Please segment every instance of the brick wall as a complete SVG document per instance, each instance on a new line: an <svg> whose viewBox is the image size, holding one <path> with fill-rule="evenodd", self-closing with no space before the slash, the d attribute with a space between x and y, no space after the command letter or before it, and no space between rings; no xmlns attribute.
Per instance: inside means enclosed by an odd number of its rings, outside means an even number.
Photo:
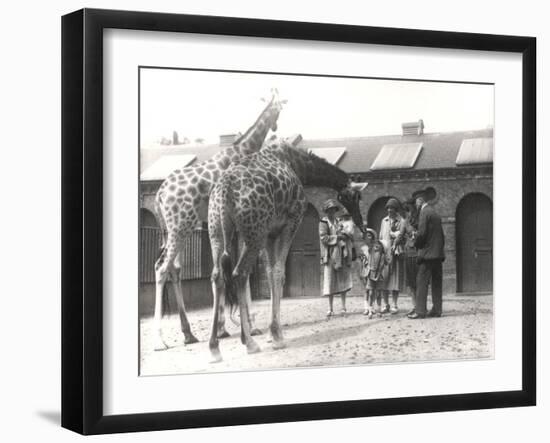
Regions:
<svg viewBox="0 0 550 443"><path fill-rule="evenodd" d="M436 198L432 204L441 216L446 240L446 259L443 266L443 288L445 294L452 294L456 292L457 284L456 277L456 212L459 202L467 195L473 193L481 193L493 200L493 190L492 167L444 170L422 171L414 171L402 173L374 173L355 174L351 177L356 181L365 181L370 183L363 194L361 205L363 217L367 221L369 208L377 199L390 196L396 197L402 200L409 198L414 191L429 186L433 186L438 194ZM314 188L306 187L306 196L322 217L321 205L328 199L336 197L336 191L326 188ZM151 210L153 205L155 189L158 184L142 186L141 199L141 206ZM259 271L251 285L257 288L255 297L263 297L268 296L267 285L263 273ZM350 294L359 295L364 292L358 278L358 263L354 263L354 286ZM207 299L211 298L209 281L199 283L194 289L209 293L205 295ZM380 227L373 227L378 231ZM194 302L190 304L203 304Z"/></svg>

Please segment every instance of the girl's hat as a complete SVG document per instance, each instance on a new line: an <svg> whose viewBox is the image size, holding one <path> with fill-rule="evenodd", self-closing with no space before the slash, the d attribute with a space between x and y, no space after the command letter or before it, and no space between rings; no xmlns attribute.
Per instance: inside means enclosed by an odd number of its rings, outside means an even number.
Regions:
<svg viewBox="0 0 550 443"><path fill-rule="evenodd" d="M399 201L395 198L390 198L387 202L385 206L386 209L390 208L394 208L395 210L399 210L401 205L400 205Z"/></svg>
<svg viewBox="0 0 550 443"><path fill-rule="evenodd" d="M329 209L334 208L339 209L340 207L336 200L332 199L328 199L322 206L322 210L326 213Z"/></svg>
<svg viewBox="0 0 550 443"><path fill-rule="evenodd" d="M377 238L377 233L374 229L365 227L363 230L364 234L370 233L373 237L374 240L378 239Z"/></svg>

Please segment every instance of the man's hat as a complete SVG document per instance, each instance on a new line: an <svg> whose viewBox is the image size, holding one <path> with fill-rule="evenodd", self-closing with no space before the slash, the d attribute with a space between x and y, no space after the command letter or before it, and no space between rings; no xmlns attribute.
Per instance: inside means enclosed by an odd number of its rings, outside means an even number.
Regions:
<svg viewBox="0 0 550 443"><path fill-rule="evenodd" d="M332 199L328 199L322 206L322 210L325 212L332 208L340 209L340 205L338 204L336 200Z"/></svg>
<svg viewBox="0 0 550 443"><path fill-rule="evenodd" d="M422 198L423 200L427 202L432 200L435 199L436 195L436 190L432 187L427 187L427 188L415 191L412 195L412 197L415 201L418 198Z"/></svg>
<svg viewBox="0 0 550 443"><path fill-rule="evenodd" d="M399 210L401 205L400 206L400 202L395 198L390 198L386 203L385 207L386 209L390 208L394 208L395 210Z"/></svg>

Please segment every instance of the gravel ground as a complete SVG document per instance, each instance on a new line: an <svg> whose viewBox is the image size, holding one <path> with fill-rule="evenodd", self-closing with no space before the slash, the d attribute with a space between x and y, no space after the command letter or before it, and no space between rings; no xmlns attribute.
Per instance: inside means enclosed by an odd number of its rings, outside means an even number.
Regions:
<svg viewBox="0 0 550 443"><path fill-rule="evenodd" d="M256 325L264 330L264 334L255 338L263 352L249 356L240 341L240 329L228 320L227 328L232 337L221 340L220 345L223 361L215 364L211 363L208 345L211 309L203 309L190 312L189 317L193 331L199 342L188 346L183 345L183 336L179 328L179 317L175 315L163 319L163 336L169 346L168 350L154 352L152 339L153 323L152 318L141 319L141 331L140 375L155 375L197 372L219 372L223 371L387 363L422 361L493 358L494 353L493 296L444 296L443 317L409 321L404 314L410 309L410 297L401 297L399 314L370 319L362 315L363 301L361 297L348 297L347 316L338 315L326 321L327 301L319 298L283 299L281 304L283 331L287 346L281 350L272 350L267 329L269 314L269 300L253 301L252 311L255 315ZM335 312L339 313L340 299L335 299Z"/></svg>

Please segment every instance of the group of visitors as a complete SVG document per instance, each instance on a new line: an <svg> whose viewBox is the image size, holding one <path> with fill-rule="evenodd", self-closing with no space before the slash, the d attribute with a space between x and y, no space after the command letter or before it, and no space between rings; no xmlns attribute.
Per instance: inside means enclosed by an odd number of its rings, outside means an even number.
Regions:
<svg viewBox="0 0 550 443"><path fill-rule="evenodd" d="M440 317L442 313L442 263L444 259L444 236L440 217L429 203L436 198L436 190L430 187L413 193L411 198L402 203L391 197L384 206L388 214L383 218L377 235L376 230L366 224L360 227L362 240L354 243L354 225L346 211L340 212L340 206L334 199L328 199L323 206L324 215L319 224L319 229L321 248L321 264L323 268L323 295L328 297L329 307L327 318L334 316L333 300L335 295L341 297L342 315L346 315L346 295L352 287L352 262L356 259L360 261L359 276L365 291L364 314L370 318L388 313L396 315L399 311L400 274L404 276L404 284L411 292L412 308L406 315L411 319L418 319L428 317ZM432 309L427 311L427 295L430 284L432 289Z"/></svg>

